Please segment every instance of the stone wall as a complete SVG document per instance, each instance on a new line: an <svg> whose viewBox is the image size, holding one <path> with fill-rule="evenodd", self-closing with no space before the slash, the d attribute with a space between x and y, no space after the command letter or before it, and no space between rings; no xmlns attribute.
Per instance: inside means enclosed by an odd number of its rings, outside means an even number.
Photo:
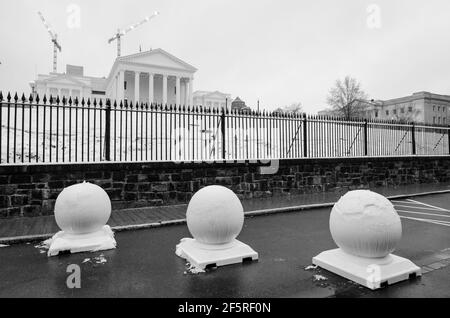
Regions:
<svg viewBox="0 0 450 318"><path fill-rule="evenodd" d="M331 191L344 191L360 188L370 188L422 183L450 182L450 157L418 157L386 158L307 159L295 160L280 160L277 174L266 175L260 173L261 164L251 163L124 163L33 165L0 166L0 218L27 217L52 214L56 198L63 188L79 182L87 181L98 185L105 189L113 202L114 208L179 204L188 202L194 193L204 186L216 184L227 186L237 193L241 199Z"/></svg>

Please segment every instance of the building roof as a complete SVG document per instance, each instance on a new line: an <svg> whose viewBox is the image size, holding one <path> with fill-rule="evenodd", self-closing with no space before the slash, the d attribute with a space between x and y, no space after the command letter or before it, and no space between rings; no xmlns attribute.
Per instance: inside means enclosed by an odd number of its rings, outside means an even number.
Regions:
<svg viewBox="0 0 450 318"><path fill-rule="evenodd" d="M423 91L421 92L416 92L409 96L397 98L381 101L381 106L386 106L403 103L409 103L418 100L426 99L429 100L441 101L450 102L450 96L448 95L444 95L431 93L429 92Z"/></svg>
<svg viewBox="0 0 450 318"><path fill-rule="evenodd" d="M196 91L193 93L194 97L216 97L227 98L231 96L230 94L223 93L219 91Z"/></svg>

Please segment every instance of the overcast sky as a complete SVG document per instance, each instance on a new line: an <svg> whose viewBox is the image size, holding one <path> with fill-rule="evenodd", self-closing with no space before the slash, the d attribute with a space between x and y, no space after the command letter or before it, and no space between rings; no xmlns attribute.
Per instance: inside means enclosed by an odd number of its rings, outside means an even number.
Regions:
<svg viewBox="0 0 450 318"><path fill-rule="evenodd" d="M59 55L58 72L64 71L66 64L84 65L86 75L103 77L108 75L116 54L115 43L109 45L107 41L117 30L139 21L156 10L162 13L157 18L126 35L122 51L123 55L137 53L141 44L143 49L162 48L199 69L195 77L195 90L217 90L239 96L253 107L259 98L262 108L270 109L296 102L302 102L305 111L312 113L327 107L326 97L335 80L348 74L358 79L371 98L384 99L404 96L423 90L450 95L450 0L365 1L359 0L172 0L2 0L0 11L0 91L30 91L28 83L35 79L37 73L49 73L52 68L52 43L37 14L41 10L58 34L63 50ZM80 8L80 24L78 28L73 12L66 12L72 3ZM377 20L377 7L381 10Z"/></svg>

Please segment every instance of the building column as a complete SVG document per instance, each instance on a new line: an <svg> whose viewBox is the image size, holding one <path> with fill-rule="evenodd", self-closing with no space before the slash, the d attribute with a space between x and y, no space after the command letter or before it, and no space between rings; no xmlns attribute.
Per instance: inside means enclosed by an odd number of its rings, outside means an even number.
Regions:
<svg viewBox="0 0 450 318"><path fill-rule="evenodd" d="M154 74L149 73L149 104L151 105L154 101Z"/></svg>
<svg viewBox="0 0 450 318"><path fill-rule="evenodd" d="M184 97L182 102L185 106L188 102L188 86L187 86L188 84L186 80L187 79L184 79L183 84L184 84L183 87L183 93Z"/></svg>
<svg viewBox="0 0 450 318"><path fill-rule="evenodd" d="M124 72L122 69L118 74L118 86L117 103L120 105L121 100L123 103L125 95L124 88Z"/></svg>
<svg viewBox="0 0 450 318"><path fill-rule="evenodd" d="M168 79L167 75L163 75L163 105L166 105L167 103L167 81Z"/></svg>
<svg viewBox="0 0 450 318"><path fill-rule="evenodd" d="M191 105L192 107L193 103L193 78L190 78L189 83L189 99L188 97L189 105Z"/></svg>
<svg viewBox="0 0 450 318"><path fill-rule="evenodd" d="M136 70L135 74L134 91L134 105L140 102L140 72L137 72Z"/></svg>
<svg viewBox="0 0 450 318"><path fill-rule="evenodd" d="M180 77L177 76L176 79L176 106L179 106L181 102L181 92Z"/></svg>

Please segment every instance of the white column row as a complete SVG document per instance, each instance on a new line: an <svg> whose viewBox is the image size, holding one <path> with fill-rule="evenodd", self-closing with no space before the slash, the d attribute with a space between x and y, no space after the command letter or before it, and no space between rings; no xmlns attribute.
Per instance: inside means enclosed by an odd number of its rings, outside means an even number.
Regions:
<svg viewBox="0 0 450 318"><path fill-rule="evenodd" d="M182 77L176 76L176 93L175 93L177 105L184 104L192 105L193 101L193 78L183 78L185 84L184 101L181 100L181 83ZM116 83L115 87L117 100L124 100L125 96L124 91L125 71L121 70L116 76ZM142 97L140 93L140 78L141 72L135 71L134 82L134 101L141 101ZM168 75L162 74L162 103L167 105L168 99ZM149 101L153 103L155 99L154 88L155 74L149 73L149 82L148 87Z"/></svg>

